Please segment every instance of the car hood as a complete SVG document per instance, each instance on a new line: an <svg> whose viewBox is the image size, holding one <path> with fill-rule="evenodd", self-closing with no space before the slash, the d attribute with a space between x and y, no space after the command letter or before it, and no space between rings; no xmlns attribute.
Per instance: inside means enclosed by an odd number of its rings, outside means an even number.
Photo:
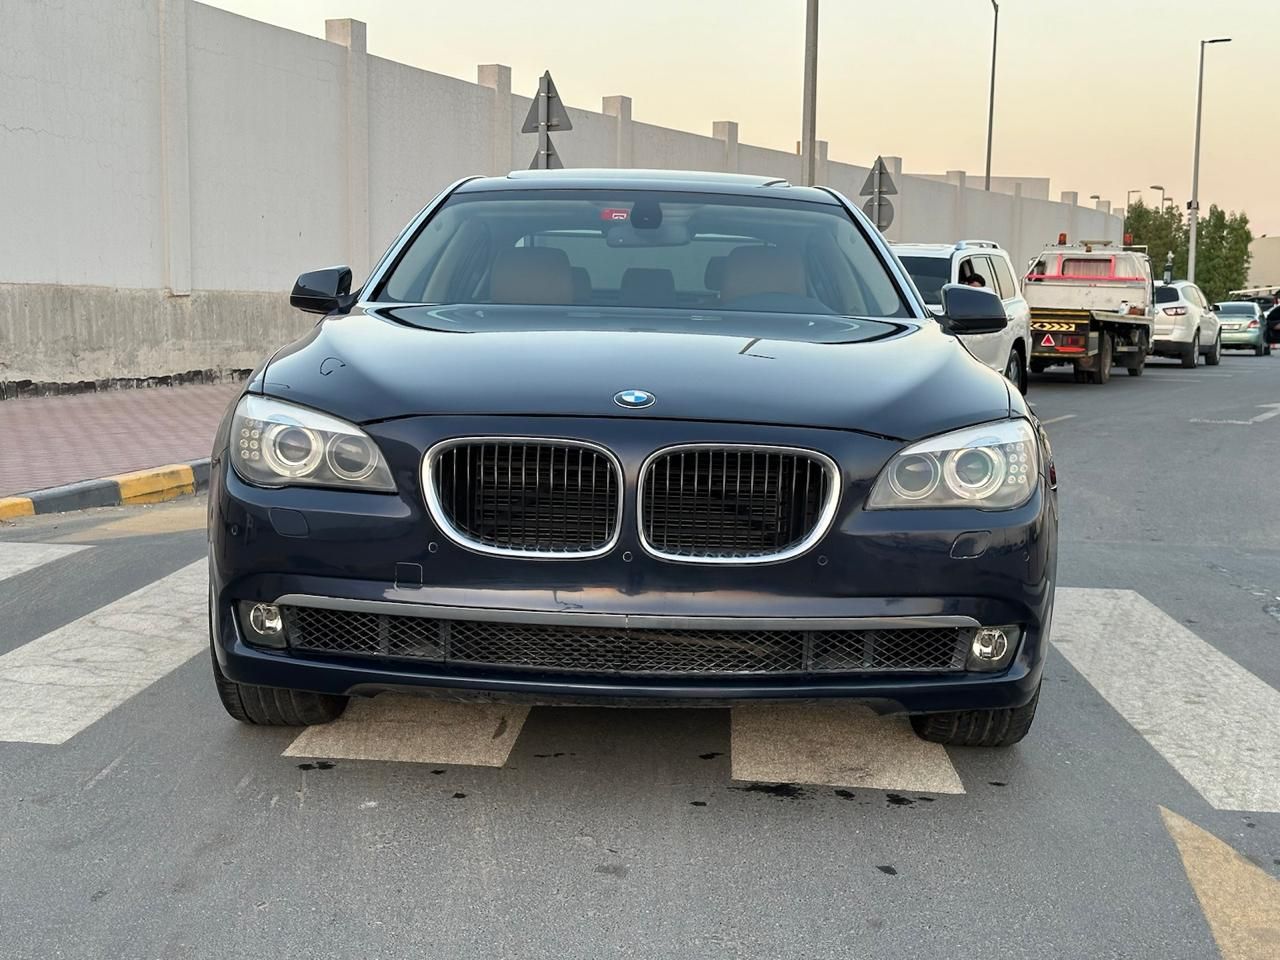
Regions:
<svg viewBox="0 0 1280 960"><path fill-rule="evenodd" d="M624 326L616 317L584 328L581 314L560 324L541 307L536 329L444 330L411 322L412 307L393 311L370 309L321 321L308 335L277 353L253 389L360 423L417 415L525 415L648 418L777 424L852 430L906 441L1010 415L1009 391L1005 379L974 359L960 343L931 322L903 322L901 331L871 342L816 342L787 338L783 320L763 318L783 339L726 330L709 333ZM651 392L657 400L646 409L623 409L613 398L624 389Z"/></svg>

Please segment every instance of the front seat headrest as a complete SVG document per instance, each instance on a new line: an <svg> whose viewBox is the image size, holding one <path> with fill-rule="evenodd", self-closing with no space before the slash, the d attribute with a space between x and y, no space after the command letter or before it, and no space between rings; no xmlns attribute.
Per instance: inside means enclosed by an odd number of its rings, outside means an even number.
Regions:
<svg viewBox="0 0 1280 960"><path fill-rule="evenodd" d="M492 303L568 305L574 303L574 287L570 263L563 249L548 247L520 247L506 249L499 253L492 266L490 284L490 299Z"/></svg>

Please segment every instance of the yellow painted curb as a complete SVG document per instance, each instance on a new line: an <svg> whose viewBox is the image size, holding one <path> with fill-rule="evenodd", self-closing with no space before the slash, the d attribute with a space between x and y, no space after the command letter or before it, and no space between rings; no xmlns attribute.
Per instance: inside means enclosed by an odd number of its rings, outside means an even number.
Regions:
<svg viewBox="0 0 1280 960"><path fill-rule="evenodd" d="M122 504L141 504L162 502L195 492L195 478L191 466L183 464L175 464L121 475L111 478L118 485Z"/></svg>
<svg viewBox="0 0 1280 960"><path fill-rule="evenodd" d="M0 501L0 520L34 515L34 507L30 498L24 497L2 497Z"/></svg>

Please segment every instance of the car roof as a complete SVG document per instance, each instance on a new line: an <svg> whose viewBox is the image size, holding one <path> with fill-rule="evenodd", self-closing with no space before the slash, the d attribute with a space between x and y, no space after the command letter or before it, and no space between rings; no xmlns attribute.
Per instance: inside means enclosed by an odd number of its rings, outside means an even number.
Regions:
<svg viewBox="0 0 1280 960"><path fill-rule="evenodd" d="M820 188L794 186L784 178L704 171L574 168L576 169L514 171L503 177L477 177L458 186L457 193L464 193L538 189L631 189L740 195L748 194L836 205L839 201L829 192Z"/></svg>
<svg viewBox="0 0 1280 960"><path fill-rule="evenodd" d="M894 243L890 244L892 250L899 255L942 259L961 254L984 253L988 255L995 254L1005 254L1004 249L987 241L980 241L984 245L979 246L977 241L962 241L953 244L937 243Z"/></svg>

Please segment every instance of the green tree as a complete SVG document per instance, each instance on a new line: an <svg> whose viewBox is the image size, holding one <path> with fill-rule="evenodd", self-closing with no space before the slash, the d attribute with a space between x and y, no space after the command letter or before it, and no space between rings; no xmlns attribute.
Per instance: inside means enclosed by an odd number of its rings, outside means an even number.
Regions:
<svg viewBox="0 0 1280 960"><path fill-rule="evenodd" d="M1247 216L1243 213L1228 214L1215 205L1210 207L1209 213L1198 226L1196 283L1211 302L1224 300L1231 290L1246 287L1250 253L1249 246L1252 239Z"/></svg>
<svg viewBox="0 0 1280 960"><path fill-rule="evenodd" d="M1131 235L1133 244L1146 246L1156 278L1163 276L1167 255L1171 250L1174 255L1173 274L1175 278L1185 277L1187 265L1187 230L1180 210L1169 204L1163 210L1147 207L1139 199L1127 211L1126 232Z"/></svg>

